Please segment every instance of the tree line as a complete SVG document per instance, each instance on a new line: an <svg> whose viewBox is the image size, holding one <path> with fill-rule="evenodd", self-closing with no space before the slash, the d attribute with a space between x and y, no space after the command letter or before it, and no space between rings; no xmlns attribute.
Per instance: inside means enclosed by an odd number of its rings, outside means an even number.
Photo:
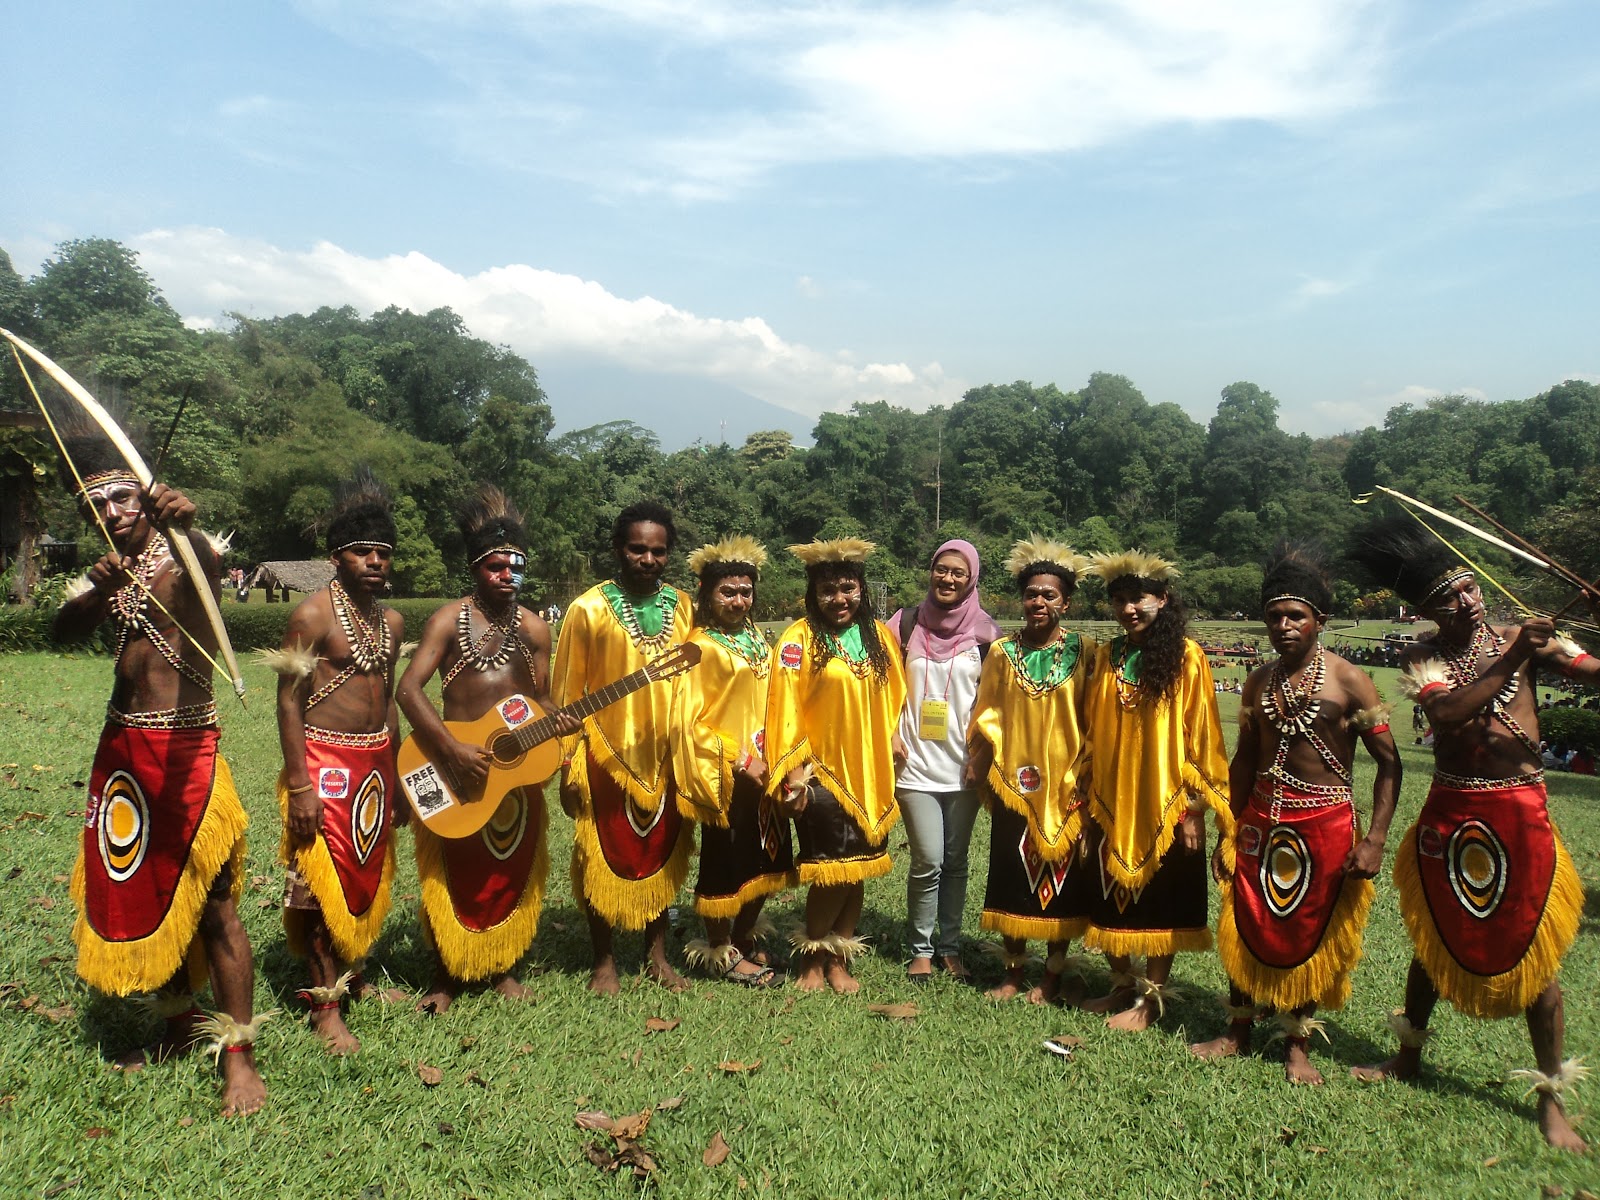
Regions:
<svg viewBox="0 0 1600 1200"><path fill-rule="evenodd" d="M1138 545L1181 561L1191 602L1203 612L1253 611L1264 552L1281 537L1337 546L1366 513L1349 500L1383 483L1445 507L1459 493L1592 577L1600 573L1600 542L1590 528L1600 492L1600 387L1571 380L1529 399L1488 403L1455 395L1391 408L1381 426L1317 439L1280 428L1278 399L1252 382L1230 383L1203 424L1175 403L1152 404L1122 375L1095 373L1077 390L1020 382L974 387L953 405L915 412L880 402L822 415L806 448L781 431L753 432L741 446L697 444L668 454L645 425L623 420L559 434L532 363L474 336L448 307L419 314L393 306L366 316L347 306L260 320L233 313L226 329L188 329L127 246L99 238L63 242L35 276L24 279L0 249L0 321L57 358L155 447L173 430L162 473L197 498L209 528L232 529L239 562L317 556L322 518L337 482L364 461L393 489L400 536L394 576L403 595L442 595L465 586L466 572L452 513L477 480L498 482L527 514L537 587L558 600L608 570L610 522L625 504L651 496L673 507L685 547L741 530L776 548L817 536L864 535L881 545L873 570L900 600L919 595L925 559L943 538L966 537L981 549L988 591L1004 591L1000 565L1012 541L1035 530L1064 537L1084 552ZM30 463L40 484L39 524L100 554L53 477L54 449L36 434L0 428L0 461ZM777 554L765 590L771 607L793 603L801 573ZM0 372L0 410L32 405L20 375L9 360ZM1345 612L1361 603L1358 588L1344 583L1337 599Z"/></svg>

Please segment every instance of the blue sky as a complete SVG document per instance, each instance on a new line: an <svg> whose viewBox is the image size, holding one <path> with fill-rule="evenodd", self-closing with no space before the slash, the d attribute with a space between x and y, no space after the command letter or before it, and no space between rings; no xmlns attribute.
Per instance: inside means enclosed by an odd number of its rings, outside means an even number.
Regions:
<svg viewBox="0 0 1600 1200"><path fill-rule="evenodd" d="M84 0L23 6L10 15L4 83L10 154L0 178L0 246L30 275L61 239L107 235L131 245L176 307L194 324L340 304L456 308L475 333L523 352L539 370L563 429L624 416L657 428L667 447L780 424L804 432L819 412L877 398L913 407L952 402L969 386L1023 379L1075 389L1095 370L1125 373L1152 401L1175 401L1205 421L1226 384L1247 378L1277 395L1285 428L1324 434L1380 421L1389 405L1447 392L1517 399L1571 377L1600 379L1596 304L1600 7L1591 3L1115 0L1052 4L800 4L683 0L339 0L227 5Z"/></svg>

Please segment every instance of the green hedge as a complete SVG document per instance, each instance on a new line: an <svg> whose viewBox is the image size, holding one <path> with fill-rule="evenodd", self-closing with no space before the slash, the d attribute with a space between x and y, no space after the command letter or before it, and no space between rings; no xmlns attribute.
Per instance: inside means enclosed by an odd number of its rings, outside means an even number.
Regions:
<svg viewBox="0 0 1600 1200"><path fill-rule="evenodd" d="M225 601L220 608L233 647L240 653L281 646L294 603L240 605ZM39 604L31 607L0 605L0 652L46 651L59 648L51 636L51 625L55 611L54 605ZM446 600L431 598L409 598L389 602L405 618L405 640L417 640L426 621ZM76 647L80 649L106 651L110 650L109 626L105 626L92 638Z"/></svg>
<svg viewBox="0 0 1600 1200"><path fill-rule="evenodd" d="M1543 739L1552 744L1564 744L1568 749L1585 748L1593 752L1600 752L1600 711L1568 707L1556 707L1543 710L1539 714L1540 733Z"/></svg>

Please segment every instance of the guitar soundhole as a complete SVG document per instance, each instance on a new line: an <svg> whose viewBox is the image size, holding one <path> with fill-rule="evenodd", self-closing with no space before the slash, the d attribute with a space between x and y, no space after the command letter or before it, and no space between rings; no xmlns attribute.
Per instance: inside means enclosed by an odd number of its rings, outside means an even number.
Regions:
<svg viewBox="0 0 1600 1200"><path fill-rule="evenodd" d="M506 731L494 737L487 747L497 767L504 768L513 766L524 757L524 753L518 745L516 739L510 732Z"/></svg>

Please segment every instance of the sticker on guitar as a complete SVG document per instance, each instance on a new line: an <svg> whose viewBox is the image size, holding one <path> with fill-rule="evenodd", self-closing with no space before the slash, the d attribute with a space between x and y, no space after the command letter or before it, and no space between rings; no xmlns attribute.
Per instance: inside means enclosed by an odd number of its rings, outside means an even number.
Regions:
<svg viewBox="0 0 1600 1200"><path fill-rule="evenodd" d="M426 819L456 803L455 797L434 765L430 762L425 762L401 777L401 782L421 817Z"/></svg>

